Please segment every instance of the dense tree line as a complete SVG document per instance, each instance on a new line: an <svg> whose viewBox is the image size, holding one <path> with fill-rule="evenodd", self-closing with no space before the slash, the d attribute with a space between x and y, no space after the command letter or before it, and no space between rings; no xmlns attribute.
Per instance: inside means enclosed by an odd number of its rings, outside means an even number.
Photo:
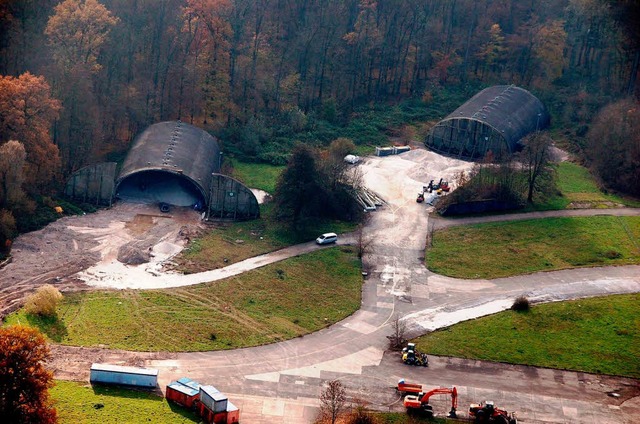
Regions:
<svg viewBox="0 0 640 424"><path fill-rule="evenodd" d="M588 123L602 105L623 95L638 95L640 47L637 25L637 2L601 0L550 0L537 2L474 0L391 0L380 2L369 0L0 0L0 72L6 84L25 83L24 95L45 96L47 111L33 111L44 124L34 143L34 132L20 133L4 118L20 105L0 102L0 144L13 140L23 144L29 169L24 175L33 188L44 192L82 166L123 153L134 136L149 124L168 119L181 119L221 135L226 148L250 157L283 163L281 151L312 132L321 134L329 125L345 125L362 106L396 103L408 99L431 100L444 90L464 90L499 83L514 83L533 91L551 108L556 124L570 123L567 137L580 141L588 129ZM576 151L585 148L584 142L577 142Z"/></svg>

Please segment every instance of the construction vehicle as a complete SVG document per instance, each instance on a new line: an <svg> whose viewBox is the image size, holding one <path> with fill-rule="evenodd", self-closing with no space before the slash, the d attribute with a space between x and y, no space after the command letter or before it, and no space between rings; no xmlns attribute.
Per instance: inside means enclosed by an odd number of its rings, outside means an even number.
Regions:
<svg viewBox="0 0 640 424"><path fill-rule="evenodd" d="M420 393L416 395L407 395L404 399L403 403L408 413L415 411L420 411L430 416L433 416L433 407L428 403L431 396L438 394L447 394L451 395L451 409L448 415L449 418L457 418L456 412L457 406L457 390L455 386L451 388L436 388L424 393Z"/></svg>
<svg viewBox="0 0 640 424"><path fill-rule="evenodd" d="M402 353L402 362L408 365L428 366L428 358L426 354L416 351L414 343L408 343L407 347L403 348Z"/></svg>
<svg viewBox="0 0 640 424"><path fill-rule="evenodd" d="M448 192L450 191L450 187L448 181L447 181L442 178L441 178L437 184L432 183L435 180L431 180L428 186L424 187L423 186L423 191L427 191L431 194L434 190L437 194L441 194L444 192Z"/></svg>
<svg viewBox="0 0 640 424"><path fill-rule="evenodd" d="M496 424L517 424L516 412L509 413L506 411L496 407L492 401L488 401L478 404L470 404L469 415L475 424L493 423Z"/></svg>
<svg viewBox="0 0 640 424"><path fill-rule="evenodd" d="M396 388L396 391L404 395L408 394L412 394L416 395L422 392L423 392L421 384L407 383L406 383L404 379L400 379Z"/></svg>

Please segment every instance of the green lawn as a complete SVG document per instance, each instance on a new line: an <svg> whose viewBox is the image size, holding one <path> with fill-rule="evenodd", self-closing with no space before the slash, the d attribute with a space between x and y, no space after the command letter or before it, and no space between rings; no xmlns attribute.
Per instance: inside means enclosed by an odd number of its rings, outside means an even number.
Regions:
<svg viewBox="0 0 640 424"><path fill-rule="evenodd" d="M267 192L273 195L275 191L277 180L279 176L285 167L283 166L276 166L268 164L241 162L234 159L230 159L231 163L233 167L232 176L240 181L250 188L256 188Z"/></svg>
<svg viewBox="0 0 640 424"><path fill-rule="evenodd" d="M640 217L595 216L591 217L556 218L481 224L449 228L435 233L432 247L427 249L426 262L429 269L439 274L461 278L496 278L540 271L556 270L577 267L623 265L640 263Z"/></svg>
<svg viewBox="0 0 640 424"><path fill-rule="evenodd" d="M59 423L64 424L89 424L152 423L156 424L191 423L202 422L196 415L183 408L167 402L164 398L149 392L97 385L93 386L81 383L56 380L56 386L49 390L58 413Z"/></svg>
<svg viewBox="0 0 640 424"><path fill-rule="evenodd" d="M529 365L640 378L640 294L603 297L537 305L528 312L507 311L490 316L457 324L451 327L431 333L416 340L417 348L431 354Z"/></svg>
<svg viewBox="0 0 640 424"><path fill-rule="evenodd" d="M355 312L360 306L362 280L360 262L353 248L341 246L324 249L270 265L217 282L167 290L139 291L132 290L112 291L94 291L66 295L58 309L58 319L51 322L20 312L7 316L6 325L25 323L40 328L51 341L67 345L94 346L143 351L200 351L239 348L271 343L311 333L343 319Z"/></svg>
<svg viewBox="0 0 640 424"><path fill-rule="evenodd" d="M318 220L309 225L304 231L293 231L279 223L274 216L273 205L269 204L261 206L261 218L257 220L229 223L221 223L206 234L192 241L187 248L172 260L180 272L191 273L220 268L242 260L295 244L313 240L319 235L326 232L332 232L341 233L355 231L356 224L342 221Z"/></svg>
<svg viewBox="0 0 640 424"><path fill-rule="evenodd" d="M527 208L527 210L556 210L570 208L579 208L583 207L596 208L606 208L617 207L621 205L635 207L640 207L640 201L609 194L602 192L596 183L594 178L585 167L579 165L571 162L561 162L557 168L557 187L561 195L557 196L552 196Z"/></svg>

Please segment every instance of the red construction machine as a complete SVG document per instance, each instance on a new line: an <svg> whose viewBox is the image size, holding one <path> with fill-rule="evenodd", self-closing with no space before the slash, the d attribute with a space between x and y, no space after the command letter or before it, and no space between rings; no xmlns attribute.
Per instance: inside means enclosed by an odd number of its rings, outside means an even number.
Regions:
<svg viewBox="0 0 640 424"><path fill-rule="evenodd" d="M478 404L470 404L469 415L473 420L474 424L483 424L487 423L500 424L517 424L516 412L509 413L495 406L493 402L488 401Z"/></svg>
<svg viewBox="0 0 640 424"><path fill-rule="evenodd" d="M449 418L456 418L457 400L457 390L455 386L451 388L435 388L425 393L421 392L416 395L409 395L405 396L403 403L407 410L407 412L420 411L430 416L433 416L433 409L429 402L430 397L437 394L451 395L451 409L448 415Z"/></svg>
<svg viewBox="0 0 640 424"><path fill-rule="evenodd" d="M421 384L406 383L404 379L400 379L396 388L396 391L402 394L403 396L408 394L412 394L416 395L423 392Z"/></svg>

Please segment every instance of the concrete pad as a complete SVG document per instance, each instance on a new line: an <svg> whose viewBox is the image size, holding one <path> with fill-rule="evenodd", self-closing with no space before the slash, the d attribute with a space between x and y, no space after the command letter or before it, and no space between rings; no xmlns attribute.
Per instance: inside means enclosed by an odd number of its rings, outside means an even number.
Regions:
<svg viewBox="0 0 640 424"><path fill-rule="evenodd" d="M370 334L376 331L378 327L364 322L354 322L352 323L348 322L342 325L344 327L357 332L361 334Z"/></svg>
<svg viewBox="0 0 640 424"><path fill-rule="evenodd" d="M286 420L286 422L296 423L297 422L302 422L305 414L305 410L308 406L297 404L287 403L284 410L283 416Z"/></svg>
<svg viewBox="0 0 640 424"><path fill-rule="evenodd" d="M275 416L283 417L285 409L285 401L278 399L263 399L262 411L262 415Z"/></svg>
<svg viewBox="0 0 640 424"><path fill-rule="evenodd" d="M430 290L429 286L422 284L413 284L411 287L411 296L415 298L423 298L428 299L430 296Z"/></svg>

